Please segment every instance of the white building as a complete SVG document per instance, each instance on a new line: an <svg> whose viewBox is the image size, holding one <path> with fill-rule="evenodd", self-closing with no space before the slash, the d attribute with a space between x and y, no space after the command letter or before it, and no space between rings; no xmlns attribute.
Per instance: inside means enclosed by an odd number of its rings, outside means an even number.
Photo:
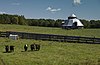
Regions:
<svg viewBox="0 0 100 65"><path fill-rule="evenodd" d="M9 39L16 40L18 40L18 35L14 35L10 34L9 37Z"/></svg>
<svg viewBox="0 0 100 65"><path fill-rule="evenodd" d="M73 14L67 18L69 19L67 20L65 20L62 24L62 28L67 29L74 29L83 28L83 26L84 26L81 22L76 16L77 15Z"/></svg>

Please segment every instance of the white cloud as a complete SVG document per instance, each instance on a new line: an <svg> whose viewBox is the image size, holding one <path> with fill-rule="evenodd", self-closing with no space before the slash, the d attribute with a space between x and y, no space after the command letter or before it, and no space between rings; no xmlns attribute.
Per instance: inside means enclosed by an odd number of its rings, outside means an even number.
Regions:
<svg viewBox="0 0 100 65"><path fill-rule="evenodd" d="M0 14L5 14L7 12L1 12L0 10Z"/></svg>
<svg viewBox="0 0 100 65"><path fill-rule="evenodd" d="M53 9L50 11L54 12L59 11L62 9Z"/></svg>
<svg viewBox="0 0 100 65"><path fill-rule="evenodd" d="M19 5L21 4L19 3L12 3L12 5L20 6Z"/></svg>
<svg viewBox="0 0 100 65"><path fill-rule="evenodd" d="M13 14L15 13L11 13L0 11L0 14Z"/></svg>
<svg viewBox="0 0 100 65"><path fill-rule="evenodd" d="M57 9L49 7L45 10L52 12L56 12L62 10L59 8Z"/></svg>
<svg viewBox="0 0 100 65"><path fill-rule="evenodd" d="M51 10L53 8L49 7L45 10Z"/></svg>
<svg viewBox="0 0 100 65"><path fill-rule="evenodd" d="M81 0L74 0L74 4L81 4Z"/></svg>

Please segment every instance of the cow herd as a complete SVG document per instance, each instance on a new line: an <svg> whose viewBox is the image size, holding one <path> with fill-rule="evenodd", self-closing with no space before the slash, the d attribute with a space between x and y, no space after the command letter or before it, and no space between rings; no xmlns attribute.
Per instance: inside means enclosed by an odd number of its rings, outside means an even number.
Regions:
<svg viewBox="0 0 100 65"><path fill-rule="evenodd" d="M5 48L6 52L14 52L14 46L10 46L6 45Z"/></svg>
<svg viewBox="0 0 100 65"><path fill-rule="evenodd" d="M32 51L39 51L40 49L40 45L38 44L34 44L36 43L30 45L31 52ZM16 46L10 46L6 45L5 47L5 51L8 52L14 52L14 47ZM24 46L24 51L28 51L28 45L26 43Z"/></svg>
<svg viewBox="0 0 100 65"><path fill-rule="evenodd" d="M40 45L38 44L34 44L36 43L30 45L31 52L32 51L39 51L40 49ZM24 50L27 51L28 47L27 43L25 46L24 44Z"/></svg>

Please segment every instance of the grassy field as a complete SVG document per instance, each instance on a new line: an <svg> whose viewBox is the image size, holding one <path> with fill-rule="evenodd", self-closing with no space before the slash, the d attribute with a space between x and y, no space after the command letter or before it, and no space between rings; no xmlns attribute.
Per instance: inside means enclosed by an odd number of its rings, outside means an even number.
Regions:
<svg viewBox="0 0 100 65"><path fill-rule="evenodd" d="M100 29L82 29L72 30L68 30L60 28L56 28L46 27L41 27L33 26L29 26L15 25L11 25L5 24L7 25L0 24L0 31L16 31L29 32L37 33L50 34L58 34L63 35L76 36L81 36L92 37L96 36L94 37L100 37L100 33L99 35L100 32Z"/></svg>
<svg viewBox="0 0 100 65"><path fill-rule="evenodd" d="M5 38L7 39L3 38L0 38L0 65L100 65L100 45L98 44L85 44L71 43L57 42L51 41L31 40L22 39L18 40L12 40ZM28 46L30 46L30 44L33 44L31 43L36 43L41 45L41 49L38 51L30 51L30 47L29 47L28 47L28 51L24 52L23 46L26 44L28 44ZM4 53L5 51L5 45L14 45L15 47L15 51L11 53Z"/></svg>
<svg viewBox="0 0 100 65"><path fill-rule="evenodd" d="M77 43L59 42L50 41L34 40L25 39L13 40L5 38L0 38L0 65L100 65L100 45L98 44L91 44L79 43L81 44ZM59 28L42 27L30 26L13 25L8 25L8 24L6 25L0 24L0 31L13 31L30 32L36 33L53 34L69 35L78 36L84 36L95 37L93 36L98 37L100 37L99 31L100 33L100 29L87 29L71 30L66 30ZM41 49L38 51L30 51L30 47L28 49L27 53L26 51L25 53L23 47L25 44L28 44L29 47L30 45L31 44L33 43L36 43L41 45ZM5 53L5 45L14 45L15 47L15 51L11 53Z"/></svg>

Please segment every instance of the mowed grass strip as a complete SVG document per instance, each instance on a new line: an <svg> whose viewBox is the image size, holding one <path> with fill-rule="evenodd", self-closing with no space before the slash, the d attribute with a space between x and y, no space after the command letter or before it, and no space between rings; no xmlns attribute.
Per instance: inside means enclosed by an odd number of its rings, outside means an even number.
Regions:
<svg viewBox="0 0 100 65"><path fill-rule="evenodd" d="M100 34L100 29L82 29L72 30L68 30L60 28L44 27L32 26L18 25L4 24L0 24L0 31L13 31L26 32L38 33L47 34L55 34L62 35L75 36L79 36L92 37L99 37L100 39L100 35L99 32Z"/></svg>
<svg viewBox="0 0 100 65"><path fill-rule="evenodd" d="M6 65L99 65L100 61L100 45L98 44L87 44L81 43L83 44L75 43L71 43L65 42L67 43L61 42L48 41L36 40L22 39L16 40L12 40L5 38L0 38L0 57L3 61L3 62L0 59L0 64L3 65L5 65L2 63L4 62L5 64ZM36 43L41 45L41 49L38 51L30 51L30 47L29 47L31 43ZM4 53L5 51L5 45L14 45L15 47L15 51L11 53ZM24 52L24 48L23 48L25 44L28 44L28 51Z"/></svg>

